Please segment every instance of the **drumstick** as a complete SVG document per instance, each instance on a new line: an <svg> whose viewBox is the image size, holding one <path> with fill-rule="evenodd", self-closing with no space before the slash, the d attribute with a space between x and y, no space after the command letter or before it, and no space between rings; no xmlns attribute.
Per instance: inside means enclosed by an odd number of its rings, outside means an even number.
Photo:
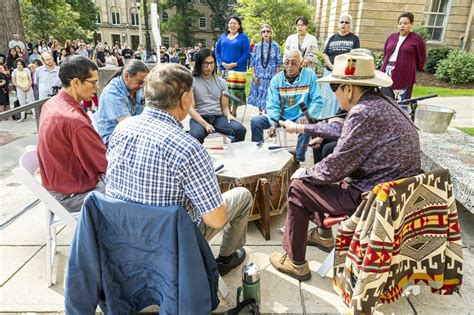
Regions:
<svg viewBox="0 0 474 315"><path fill-rule="evenodd" d="M268 136L262 141L257 142L257 144L256 144L258 148L262 147L265 142L270 136Z"/></svg>
<svg viewBox="0 0 474 315"><path fill-rule="evenodd" d="M268 150L275 150L285 148L290 148L303 147L307 147L310 145L303 145L299 146L295 145L288 145L286 146L270 146L269 145Z"/></svg>
<svg viewBox="0 0 474 315"><path fill-rule="evenodd" d="M214 146L212 147L205 147L206 149L211 150L224 150L224 147L222 146Z"/></svg>

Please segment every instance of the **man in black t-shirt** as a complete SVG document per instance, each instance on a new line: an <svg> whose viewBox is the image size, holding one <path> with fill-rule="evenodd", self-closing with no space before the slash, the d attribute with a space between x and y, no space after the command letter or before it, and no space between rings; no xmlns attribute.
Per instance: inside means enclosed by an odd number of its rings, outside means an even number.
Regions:
<svg viewBox="0 0 474 315"><path fill-rule="evenodd" d="M124 60L124 63L125 65L129 63L133 56L133 51L129 48L127 43L124 43L123 46L122 51L121 53Z"/></svg>

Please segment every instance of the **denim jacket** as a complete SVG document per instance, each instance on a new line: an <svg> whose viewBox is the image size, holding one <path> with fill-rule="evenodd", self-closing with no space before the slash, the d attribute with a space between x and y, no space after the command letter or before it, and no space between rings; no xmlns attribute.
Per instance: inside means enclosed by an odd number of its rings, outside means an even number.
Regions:
<svg viewBox="0 0 474 315"><path fill-rule="evenodd" d="M97 192L91 192L86 198L71 246L65 289L65 306L67 314L94 314L98 303L105 314L128 314L135 313L150 305L159 305L161 314L207 314L218 306L217 290L218 280L217 266L209 246L199 230L181 206L157 207L132 203L114 199Z"/></svg>

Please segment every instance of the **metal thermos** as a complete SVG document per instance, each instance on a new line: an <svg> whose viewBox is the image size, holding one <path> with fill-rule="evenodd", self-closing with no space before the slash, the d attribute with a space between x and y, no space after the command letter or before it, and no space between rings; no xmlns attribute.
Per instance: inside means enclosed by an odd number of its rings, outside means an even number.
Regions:
<svg viewBox="0 0 474 315"><path fill-rule="evenodd" d="M242 292L243 297L243 301L251 298L255 299L257 305L260 306L260 271L258 266L254 263L246 263L242 268L242 286L238 288L237 293L237 303L240 303L240 296Z"/></svg>

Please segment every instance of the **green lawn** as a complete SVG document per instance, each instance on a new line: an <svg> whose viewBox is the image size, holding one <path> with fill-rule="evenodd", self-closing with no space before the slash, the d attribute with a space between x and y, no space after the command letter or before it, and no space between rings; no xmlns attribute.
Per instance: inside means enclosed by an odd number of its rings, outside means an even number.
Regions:
<svg viewBox="0 0 474 315"><path fill-rule="evenodd" d="M412 97L417 97L432 94L436 94L440 97L465 96L474 96L474 89L453 89L449 88L437 87L419 86L415 85L413 90Z"/></svg>
<svg viewBox="0 0 474 315"><path fill-rule="evenodd" d="M474 128L470 127L454 127L457 128L459 130L464 132L469 135L474 137Z"/></svg>

